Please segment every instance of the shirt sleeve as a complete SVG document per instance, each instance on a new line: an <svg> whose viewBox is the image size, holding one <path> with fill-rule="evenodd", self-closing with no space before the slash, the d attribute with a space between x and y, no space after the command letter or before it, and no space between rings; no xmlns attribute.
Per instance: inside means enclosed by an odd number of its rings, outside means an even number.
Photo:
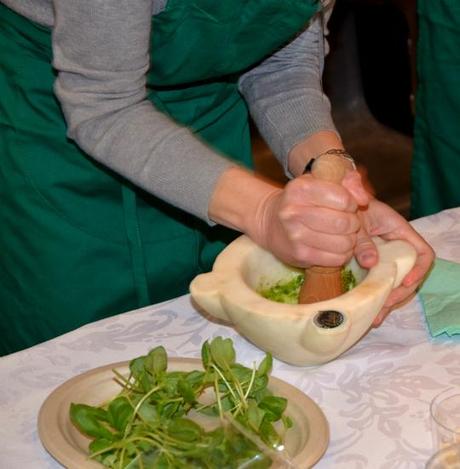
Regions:
<svg viewBox="0 0 460 469"><path fill-rule="evenodd" d="M288 155L293 146L314 133L323 130L329 130L337 132L330 113L330 103L322 88L322 77L325 53L327 46L324 35L323 18L331 13L327 11L316 15L304 32L286 46L246 73L239 79L239 88L248 104L252 116L260 133L284 168L286 174L291 177L288 168Z"/></svg>
<svg viewBox="0 0 460 469"><path fill-rule="evenodd" d="M55 19L53 30L53 64L58 73L55 85L55 93L61 104L68 128L68 134L87 154L145 190L173 205L197 216L211 224L207 213L209 200L219 176L234 163L215 152L186 128L179 125L161 112L147 99L146 76L148 70L152 12L152 0L53 0Z"/></svg>

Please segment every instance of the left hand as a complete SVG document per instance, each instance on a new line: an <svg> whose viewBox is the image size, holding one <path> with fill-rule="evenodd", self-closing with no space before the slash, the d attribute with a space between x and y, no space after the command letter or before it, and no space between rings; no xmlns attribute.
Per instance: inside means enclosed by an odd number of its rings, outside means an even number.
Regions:
<svg viewBox="0 0 460 469"><path fill-rule="evenodd" d="M362 228L359 234L355 251L356 258L362 267L369 268L377 263L378 253L369 236L379 236L386 240L393 240L397 239L404 240L412 244L417 253L417 258L414 266L402 281L401 285L393 290L388 297L383 307L374 321L373 326L378 327L393 309L411 298L432 265L435 255L431 247L412 227L406 220L389 206L373 198L367 207L359 212L362 224Z"/></svg>

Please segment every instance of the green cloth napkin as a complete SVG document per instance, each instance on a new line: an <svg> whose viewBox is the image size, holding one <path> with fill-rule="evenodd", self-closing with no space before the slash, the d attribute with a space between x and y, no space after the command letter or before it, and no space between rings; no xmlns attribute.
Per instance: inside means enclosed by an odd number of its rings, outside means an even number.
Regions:
<svg viewBox="0 0 460 469"><path fill-rule="evenodd" d="M442 259L437 258L429 275L419 291L428 326L432 337L445 333L449 336L460 334L460 264Z"/></svg>

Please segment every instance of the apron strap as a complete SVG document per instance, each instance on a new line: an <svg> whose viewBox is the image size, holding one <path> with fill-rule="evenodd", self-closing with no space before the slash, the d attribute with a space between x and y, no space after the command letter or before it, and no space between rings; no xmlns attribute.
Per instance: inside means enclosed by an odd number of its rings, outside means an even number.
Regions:
<svg viewBox="0 0 460 469"><path fill-rule="evenodd" d="M131 257L133 277L138 302L140 307L151 304L148 287L145 260L137 213L136 195L134 191L126 186L122 184L122 198L126 233Z"/></svg>

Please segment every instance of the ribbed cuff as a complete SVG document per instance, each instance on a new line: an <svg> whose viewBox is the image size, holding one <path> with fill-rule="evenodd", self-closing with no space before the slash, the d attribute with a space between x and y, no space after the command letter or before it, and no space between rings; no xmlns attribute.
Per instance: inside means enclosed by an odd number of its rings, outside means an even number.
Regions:
<svg viewBox="0 0 460 469"><path fill-rule="evenodd" d="M288 154L294 146L315 133L321 131L334 131L338 134L330 113L330 104L328 98L319 91L311 89L299 96L298 89L293 93L287 93L283 96L284 100L277 104L272 104L269 109L262 111L263 103L255 103L253 111L255 118L259 123L259 130L269 146L284 169L285 173L288 177L293 177L288 168Z"/></svg>

